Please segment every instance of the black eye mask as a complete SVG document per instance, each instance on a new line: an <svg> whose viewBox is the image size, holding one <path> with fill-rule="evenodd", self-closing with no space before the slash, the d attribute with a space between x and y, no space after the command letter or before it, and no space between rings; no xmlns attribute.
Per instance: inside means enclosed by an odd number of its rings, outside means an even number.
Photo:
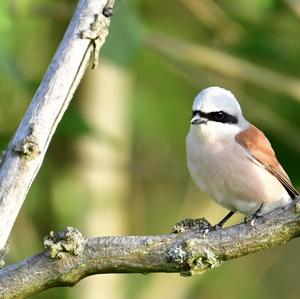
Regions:
<svg viewBox="0 0 300 299"><path fill-rule="evenodd" d="M237 124L238 122L238 121L237 117L229 114L223 111L219 111L213 112L205 113L199 110L194 110L192 115L193 117L197 114L199 114L199 116L208 120L208 121L212 121L230 124Z"/></svg>

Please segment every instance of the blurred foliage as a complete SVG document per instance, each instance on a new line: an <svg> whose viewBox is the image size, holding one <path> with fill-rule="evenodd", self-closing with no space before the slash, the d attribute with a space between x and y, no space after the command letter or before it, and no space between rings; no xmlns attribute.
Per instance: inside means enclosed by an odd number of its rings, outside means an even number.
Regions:
<svg viewBox="0 0 300 299"><path fill-rule="evenodd" d="M247 118L265 131L284 166L296 187L300 188L299 160L300 150L299 136L300 132L300 85L295 84L293 94L274 89L262 82L259 86L245 79L231 77L229 65L228 73L219 70L212 59L202 66L158 50L160 45L148 41L155 32L182 42L197 44L258 66L263 70L264 82L272 82L272 73L265 76L269 70L279 74L288 82L290 77L300 83L300 46L299 29L300 23L299 4L288 5L288 0L223 1L217 0L138 1L118 0L115 6L109 37L101 54L100 65L105 60L129 72L135 80L128 109L117 112L126 114L131 128L129 161L124 167L128 170L129 192L125 196L126 204L123 213L128 222L127 234L156 234L168 232L175 222L184 217L206 217L214 223L225 214L225 210L214 203L192 183L186 168L185 153L185 137L188 130L193 98L201 88L213 85L220 85L233 91L239 99ZM84 232L88 208L92 209L85 184L80 175L78 141L90 135L96 142L118 147L113 137L104 131L96 132L81 109L85 102L82 85L60 125L50 146L44 163L32 187L12 233L9 259L11 263L40 251L42 237L51 230L59 230L68 225L73 225ZM1 0L0 8L0 147L5 148L28 106L62 37L76 5L75 0ZM295 240L284 246L229 262L200 277L186 279L173 274L126 275L122 293L125 298L153 298L165 297L175 299L220 298L299 298L298 274L299 240ZM53 289L33 297L35 298L79 298L76 290L80 288L80 284L74 289ZM103 170L99 166L99 176L104 175ZM104 235L107 231L99 231L98 235ZM176 49L170 44L170 52ZM114 120L115 115L111 115L110 121Z"/></svg>

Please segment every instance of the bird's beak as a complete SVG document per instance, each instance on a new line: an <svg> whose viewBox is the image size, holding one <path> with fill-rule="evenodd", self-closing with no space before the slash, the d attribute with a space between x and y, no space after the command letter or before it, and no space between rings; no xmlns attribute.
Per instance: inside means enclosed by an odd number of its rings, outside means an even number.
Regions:
<svg viewBox="0 0 300 299"><path fill-rule="evenodd" d="M196 114L191 120L191 125L198 125L207 123L207 119L206 118L202 118L199 114Z"/></svg>

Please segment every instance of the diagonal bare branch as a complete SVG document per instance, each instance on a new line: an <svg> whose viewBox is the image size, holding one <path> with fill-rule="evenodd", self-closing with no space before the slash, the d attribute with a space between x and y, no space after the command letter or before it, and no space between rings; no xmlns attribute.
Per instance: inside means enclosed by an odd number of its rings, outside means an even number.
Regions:
<svg viewBox="0 0 300 299"><path fill-rule="evenodd" d="M77 8L63 39L28 109L21 123L2 158L0 172L0 254L4 248L13 225L28 191L43 161L47 148L59 122L68 106L75 91L87 67L91 55L102 46L108 33L109 17L104 11L105 7L113 6L113 0L80 0Z"/></svg>

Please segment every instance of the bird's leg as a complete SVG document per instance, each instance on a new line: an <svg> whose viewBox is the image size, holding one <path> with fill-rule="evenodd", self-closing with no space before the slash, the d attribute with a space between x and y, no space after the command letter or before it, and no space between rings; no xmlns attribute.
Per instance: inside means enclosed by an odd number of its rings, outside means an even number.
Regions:
<svg viewBox="0 0 300 299"><path fill-rule="evenodd" d="M235 214L235 211L230 211L219 223L212 227L216 230L221 229L223 226L229 219L230 218Z"/></svg>
<svg viewBox="0 0 300 299"><path fill-rule="evenodd" d="M263 207L263 204L261 204L257 211L253 214L252 218L256 218L260 217L259 213L260 213Z"/></svg>
<svg viewBox="0 0 300 299"><path fill-rule="evenodd" d="M255 220L261 216L261 215L258 214L261 212L261 211L263 207L263 204L260 205L260 206L255 213L254 213L250 219L251 219L250 223L252 227L254 224ZM248 220L246 216L244 222L246 222Z"/></svg>

